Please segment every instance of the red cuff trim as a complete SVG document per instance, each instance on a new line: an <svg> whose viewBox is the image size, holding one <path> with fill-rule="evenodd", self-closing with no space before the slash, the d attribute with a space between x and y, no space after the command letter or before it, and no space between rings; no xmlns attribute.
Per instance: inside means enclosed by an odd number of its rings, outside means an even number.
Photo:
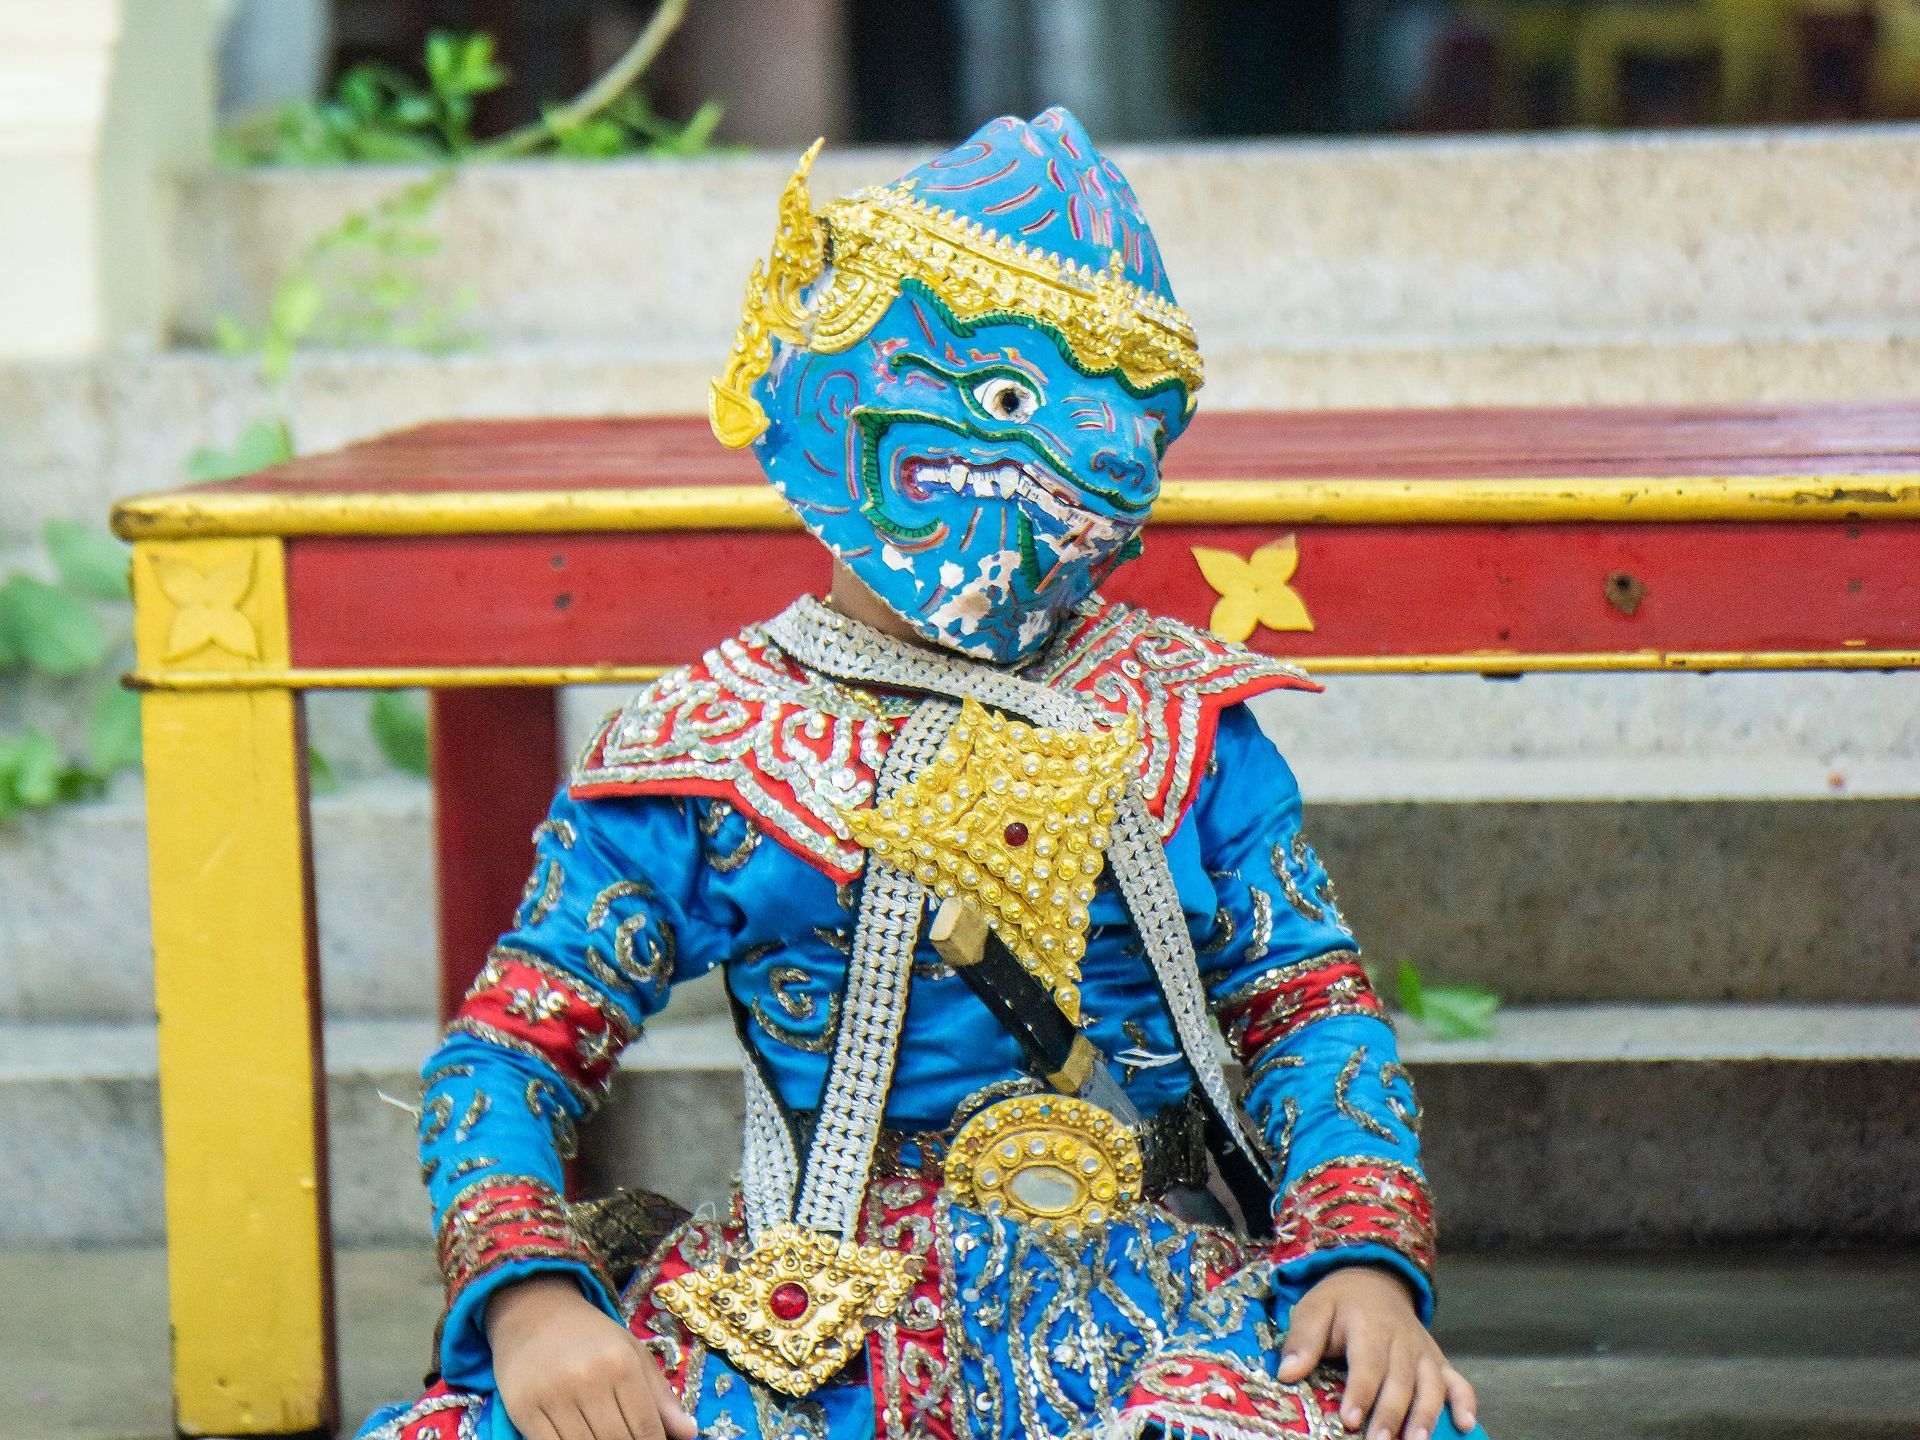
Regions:
<svg viewBox="0 0 1920 1440"><path fill-rule="evenodd" d="M1218 1006L1218 1015L1238 1058L1246 1064L1271 1045L1284 1041L1312 1022L1340 1015L1385 1016L1385 1008L1353 951L1340 951L1271 972Z"/></svg>
<svg viewBox="0 0 1920 1440"><path fill-rule="evenodd" d="M492 1175L479 1180L458 1193L448 1207L438 1229L437 1252L449 1309L462 1291L483 1276L517 1260L540 1259L586 1265L610 1296L614 1290L597 1257L573 1229L565 1202L551 1186L535 1177L522 1175Z"/></svg>
<svg viewBox="0 0 1920 1440"><path fill-rule="evenodd" d="M1303 1382L1283 1383L1231 1357L1209 1355L1195 1351L1176 1351L1156 1357L1141 1367L1134 1386L1120 1412L1125 1434L1145 1434L1150 1422L1162 1433L1230 1437L1234 1440L1313 1440L1317 1437L1350 1433L1336 1420L1345 1387L1332 1370L1316 1370Z"/></svg>
<svg viewBox="0 0 1920 1440"><path fill-rule="evenodd" d="M554 968L533 963L510 952L496 951L457 1012L453 1026L484 1039L509 1038L514 1049L530 1048L576 1090L589 1093L603 1090L609 1082L621 1050L632 1037L631 1026L615 1010Z"/></svg>
<svg viewBox="0 0 1920 1440"><path fill-rule="evenodd" d="M413 1406L377 1429L364 1433L360 1440L476 1440L478 1416L487 1398L480 1393L455 1390L443 1382L435 1382Z"/></svg>
<svg viewBox="0 0 1920 1440"><path fill-rule="evenodd" d="M1436 1257L1436 1229L1432 1202L1422 1176L1413 1167L1388 1160L1358 1158L1327 1161L1309 1170L1285 1189L1277 1204L1272 1259L1282 1265L1327 1250L1367 1244L1380 1244L1401 1254L1424 1274L1430 1274Z"/></svg>

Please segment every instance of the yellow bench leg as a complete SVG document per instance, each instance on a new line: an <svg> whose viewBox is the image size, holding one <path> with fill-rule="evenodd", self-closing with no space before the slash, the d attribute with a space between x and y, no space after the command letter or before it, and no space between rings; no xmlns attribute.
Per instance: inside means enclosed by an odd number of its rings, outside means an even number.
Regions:
<svg viewBox="0 0 1920 1440"><path fill-rule="evenodd" d="M324 1105L300 700L287 690L156 691L143 697L148 820L177 1425L187 1435L280 1435L330 1433L336 1424L330 1253L325 1180ZM135 559L136 627L144 664L285 664L284 592L277 544L245 541L142 546Z"/></svg>

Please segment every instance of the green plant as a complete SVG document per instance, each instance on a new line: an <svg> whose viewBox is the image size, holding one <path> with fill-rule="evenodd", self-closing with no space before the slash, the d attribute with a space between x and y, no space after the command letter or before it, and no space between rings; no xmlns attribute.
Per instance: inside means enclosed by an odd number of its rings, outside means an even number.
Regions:
<svg viewBox="0 0 1920 1440"><path fill-rule="evenodd" d="M683 125L656 115L637 82L683 16L686 0L667 0L617 63L576 99L547 107L539 121L492 140L477 140L472 129L476 102L507 83L511 75L498 61L493 36L439 31L428 36L419 76L382 64L362 64L344 72L326 99L290 102L235 127L222 138L221 155L229 164L317 165L359 163L407 163L519 158L550 151L570 158L597 159L636 154L689 155L709 150L722 108L709 100Z"/></svg>
<svg viewBox="0 0 1920 1440"><path fill-rule="evenodd" d="M369 725L375 741L388 764L401 772L423 778L430 774L430 744L427 718L419 696L415 692L383 691L374 696L369 712Z"/></svg>
<svg viewBox="0 0 1920 1440"><path fill-rule="evenodd" d="M331 96L317 101L293 101L241 123L221 138L220 154L228 163L297 165L420 162L459 156L473 147L471 124L476 100L505 84L509 75L495 60L493 37L436 32L427 39L422 79L385 64L360 64L342 74Z"/></svg>
<svg viewBox="0 0 1920 1440"><path fill-rule="evenodd" d="M228 314L214 320L214 343L225 355L254 357L274 401L274 413L251 420L230 447L202 447L187 462L188 477L201 482L235 478L293 458L296 448L282 393L295 352L308 345L388 345L420 350L449 349L465 342L457 321L472 297L439 298L422 269L442 247L431 217L459 165L471 160L517 158L545 152L585 160L632 154L693 155L710 149L722 110L710 100L682 125L657 115L637 81L684 16L686 0L664 0L636 40L611 68L574 100L547 108L539 121L494 140L477 141L472 131L476 101L508 82L490 35L437 32L428 38L418 78L386 65L362 65L345 72L327 99L287 104L228 133L222 140L222 157L235 164L430 163L435 171L345 218L310 241L276 282L262 318L253 324ZM411 694L381 693L371 703L367 722L386 762L407 774L426 775L430 757L425 711ZM339 788L330 765L316 751L309 756L309 777L316 790Z"/></svg>
<svg viewBox="0 0 1920 1440"><path fill-rule="evenodd" d="M713 135L725 111L716 100L705 101L685 123L675 123L656 114L644 92L635 89L617 98L600 114L578 121L568 121L556 110L549 111L547 122L555 152L567 158L596 160L636 154L691 156L713 151Z"/></svg>
<svg viewBox="0 0 1920 1440"><path fill-rule="evenodd" d="M451 350L465 341L456 321L472 300L463 294L446 303L435 295L420 267L442 248L429 217L451 177L445 170L399 189L366 209L352 213L307 244L274 286L263 321L253 328L229 314L214 321L214 341L223 354L258 357L263 379L275 390L285 381L295 351L305 345L387 345L422 350ZM290 458L294 450L286 421L278 417L251 421L233 451L198 451L189 469L195 478L226 478Z"/></svg>
<svg viewBox="0 0 1920 1440"><path fill-rule="evenodd" d="M201 447L193 452L186 465L187 477L196 482L209 482L239 477L292 458L293 454L291 435L285 421L277 418L256 418L248 423L234 446L226 450L210 447Z"/></svg>
<svg viewBox="0 0 1920 1440"><path fill-rule="evenodd" d="M1435 985L1426 982L1414 962L1402 958L1397 967L1395 979L1396 1002L1405 1014L1437 1038L1449 1040L1484 1038L1493 1032L1493 1017L1503 1002L1496 993L1478 987L1459 985Z"/></svg>
<svg viewBox="0 0 1920 1440"><path fill-rule="evenodd" d="M110 776L140 763L139 697L119 686L113 674L127 647L127 550L117 540L74 522L54 519L44 528L43 539L54 581L18 569L0 580L0 672L34 673L63 682L86 681L95 685L82 753L76 756L38 725L0 735L0 822L14 818L18 813L100 793Z"/></svg>

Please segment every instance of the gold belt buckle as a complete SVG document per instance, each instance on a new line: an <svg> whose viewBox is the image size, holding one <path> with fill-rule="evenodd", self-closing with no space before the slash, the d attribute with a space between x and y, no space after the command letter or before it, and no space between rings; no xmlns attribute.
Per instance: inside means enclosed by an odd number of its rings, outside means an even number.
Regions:
<svg viewBox="0 0 1920 1440"><path fill-rule="evenodd" d="M847 1364L863 1341L867 1326L893 1312L919 1278L924 1259L787 1223L773 1228L733 1268L722 1262L683 1275L659 1288L655 1298L712 1348L721 1351L744 1372L783 1393L800 1398L811 1393Z"/></svg>
<svg viewBox="0 0 1920 1440"><path fill-rule="evenodd" d="M954 1136L945 1161L945 1184L958 1202L989 1214L1006 1212L1043 1230L1057 1228L1072 1238L1140 1202L1144 1169L1141 1147L1130 1129L1101 1107L1069 1095L1039 1094L998 1101L969 1119Z"/></svg>

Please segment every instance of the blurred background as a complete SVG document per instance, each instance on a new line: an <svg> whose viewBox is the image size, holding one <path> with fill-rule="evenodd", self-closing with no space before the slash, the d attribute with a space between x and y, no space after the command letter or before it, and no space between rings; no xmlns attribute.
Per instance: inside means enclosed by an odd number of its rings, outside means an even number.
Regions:
<svg viewBox="0 0 1920 1440"><path fill-rule="evenodd" d="M824 133L817 197L888 179L997 114L1068 104L1131 177L1203 343L1209 410L1914 400L1920 388L1920 0L595 0L0 0L0 1158L0 1440L153 1440L170 1433L155 1035L138 705L116 682L130 662L124 549L105 532L113 502L444 417L700 412L798 150ZM1920 1108L1920 673L1351 677L1261 712L1302 779L1313 834L1377 969L1409 965L1498 1011L1464 1038L1406 1024L1444 1220L1443 1336L1482 1386L1493 1434L1575 1440L1914 1440L1920 1380ZM415 1385L438 1300L408 1111L436 1025L428 726L417 694L308 698L346 1407L352 1420ZM595 1185L636 1179L693 1201L718 1195L738 1162L739 1073L712 985L696 981L637 1049L590 1150ZM571 740L623 696L579 689L566 697Z"/></svg>
<svg viewBox="0 0 1920 1440"><path fill-rule="evenodd" d="M983 117L1065 103L1107 140L1161 140L1184 137L1467 132L1887 119L1920 115L1920 5L1908 0L1122 0L717 0L696 7L655 72L654 90L664 109L691 109L710 97L726 106L720 139L787 147L823 134L836 141L915 142L966 133ZM580 90L627 46L652 9L640 0L237 0L224 51L223 110L315 94L333 76L361 61L410 62L435 27L492 33L513 79L478 108L483 134L535 119L543 101Z"/></svg>

